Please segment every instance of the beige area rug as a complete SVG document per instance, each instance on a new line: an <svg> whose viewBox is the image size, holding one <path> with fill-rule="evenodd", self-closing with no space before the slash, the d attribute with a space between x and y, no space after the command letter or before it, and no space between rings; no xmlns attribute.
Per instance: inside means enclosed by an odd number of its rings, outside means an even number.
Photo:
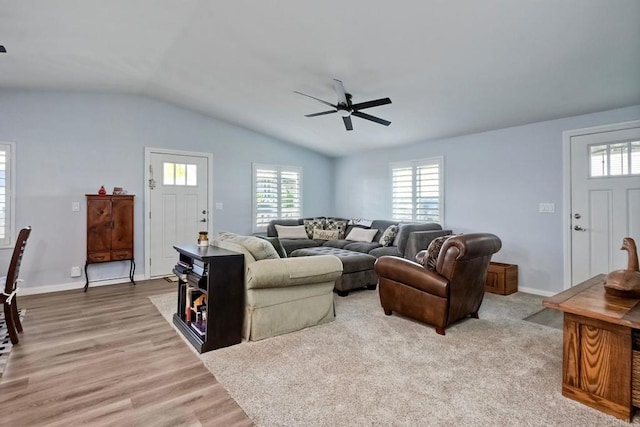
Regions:
<svg viewBox="0 0 640 427"><path fill-rule="evenodd" d="M487 294L480 311L480 319L468 319L449 328L445 337L437 335L433 328L396 315L385 316L380 306L377 291L351 292L347 298L335 297L337 317L334 322L293 333L256 342L247 342L199 355L205 365L258 426L359 426L368 425L445 426L620 426L628 424L561 396L562 331L522 320L541 309L541 297L518 293L506 296ZM174 293L150 298L169 323L176 304Z"/></svg>

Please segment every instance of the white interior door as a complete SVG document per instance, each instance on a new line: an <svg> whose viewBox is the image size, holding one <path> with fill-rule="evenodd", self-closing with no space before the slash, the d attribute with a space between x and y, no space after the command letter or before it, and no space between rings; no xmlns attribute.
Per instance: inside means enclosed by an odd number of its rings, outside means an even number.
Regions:
<svg viewBox="0 0 640 427"><path fill-rule="evenodd" d="M209 158L205 156L151 152L149 158L149 210L148 215L149 229L150 277L154 277L170 275L177 260L177 253L173 246L177 244L196 244L199 231L209 231L210 216L208 195L209 169Z"/></svg>
<svg viewBox="0 0 640 427"><path fill-rule="evenodd" d="M640 245L640 127L635 126L624 129L572 136L570 141L571 165L571 280L572 286L598 274L605 274L613 270L627 268L627 253L620 250L623 238L628 236L634 238Z"/></svg>

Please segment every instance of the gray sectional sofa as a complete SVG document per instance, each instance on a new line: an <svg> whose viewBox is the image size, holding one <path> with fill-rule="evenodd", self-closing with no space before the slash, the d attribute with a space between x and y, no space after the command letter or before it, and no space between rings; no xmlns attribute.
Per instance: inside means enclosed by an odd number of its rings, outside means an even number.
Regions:
<svg viewBox="0 0 640 427"><path fill-rule="evenodd" d="M433 239L444 235L451 234L451 230L443 230L438 223L405 223L387 220L373 220L370 226L365 226L358 224L351 224L349 219L329 217L323 217L327 220L348 222L344 233L344 237L348 236L352 228L359 227L378 230L375 236L371 242L354 242L344 238L335 240L293 239L279 238L280 242L288 256L294 251L298 249L324 246L342 249L368 254L377 258L384 255L391 255L413 260L418 252L426 248ZM267 231L267 237L279 237L275 225L292 226L304 225L306 220L314 220L322 217L311 217L313 218L287 219L272 220L268 226ZM383 246L379 241L386 229L392 225L399 225L399 232L390 246Z"/></svg>
<svg viewBox="0 0 640 427"><path fill-rule="evenodd" d="M344 219L332 217L315 217L309 218L272 220L267 229L267 239L278 237L277 241L288 257L303 257L323 255L332 255L338 257L343 265L342 276L336 280L334 290L341 296L347 296L350 290L364 288L375 290L377 285L377 276L374 270L375 259L384 255L390 255L414 260L417 253L426 248L434 238L450 234L451 230L443 230L438 223L404 223L386 220L374 220L367 226ZM323 223L326 230L330 230L334 235L340 232L340 236L329 240L309 238L310 230L319 223ZM367 229L372 241L362 241L346 240L351 230L356 227ZM278 235L276 226L297 227L298 238L286 238ZM390 226L399 226L395 239L380 239ZM306 230L300 230L301 226L305 226ZM375 236L371 230L376 230ZM388 244L382 244L381 240Z"/></svg>

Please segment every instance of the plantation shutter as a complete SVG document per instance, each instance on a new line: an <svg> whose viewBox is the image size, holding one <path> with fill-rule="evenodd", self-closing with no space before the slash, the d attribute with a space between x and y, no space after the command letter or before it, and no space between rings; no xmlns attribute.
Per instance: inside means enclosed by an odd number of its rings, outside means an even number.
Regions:
<svg viewBox="0 0 640 427"><path fill-rule="evenodd" d="M254 232L264 232L270 221L275 219L298 218L302 217L302 168L294 167L254 164Z"/></svg>
<svg viewBox="0 0 640 427"><path fill-rule="evenodd" d="M12 155L11 151L12 145L8 143L0 143L0 246L10 246L12 233L12 220L11 216L12 208L11 204L12 198L11 165Z"/></svg>
<svg viewBox="0 0 640 427"><path fill-rule="evenodd" d="M394 220L403 221L434 222L442 223L442 158L435 158L409 162L395 163L391 165L392 173L392 216Z"/></svg>

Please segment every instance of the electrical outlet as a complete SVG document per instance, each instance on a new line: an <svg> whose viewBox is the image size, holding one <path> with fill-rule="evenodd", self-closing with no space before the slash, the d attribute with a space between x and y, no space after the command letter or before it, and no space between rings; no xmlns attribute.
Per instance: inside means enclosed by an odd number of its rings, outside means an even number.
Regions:
<svg viewBox="0 0 640 427"><path fill-rule="evenodd" d="M71 271L70 275L72 278L81 276L81 270L79 266L73 266L72 268L71 266Z"/></svg>
<svg viewBox="0 0 640 427"><path fill-rule="evenodd" d="M79 212L80 210L80 203L78 202L73 202L72 205L72 211L75 212Z"/></svg>

